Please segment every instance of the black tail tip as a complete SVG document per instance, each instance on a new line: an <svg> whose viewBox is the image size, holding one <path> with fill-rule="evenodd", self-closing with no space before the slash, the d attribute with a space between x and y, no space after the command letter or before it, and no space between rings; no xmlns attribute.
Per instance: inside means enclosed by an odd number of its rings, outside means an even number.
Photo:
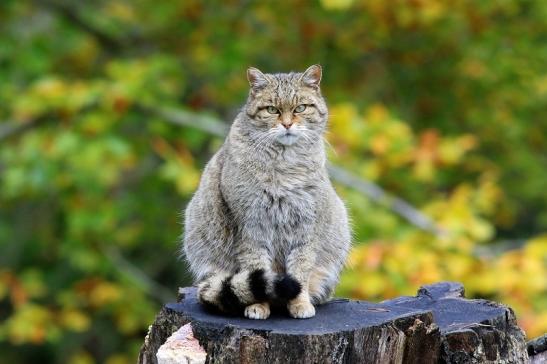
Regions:
<svg viewBox="0 0 547 364"><path fill-rule="evenodd" d="M249 275L249 286L252 293L257 302L264 302L268 301L268 296L266 292L267 288L267 282L265 276L264 269L258 269L254 271Z"/></svg>
<svg viewBox="0 0 547 364"><path fill-rule="evenodd" d="M221 309L216 305L213 303L206 301L200 301L201 304L205 311L212 314L216 314L218 315L222 313Z"/></svg>
<svg viewBox="0 0 547 364"><path fill-rule="evenodd" d="M244 307L243 303L239 299L239 298L234 292L232 288L231 283L232 276L231 276L222 282L222 287L218 298L224 312L229 314L238 315L243 312Z"/></svg>
<svg viewBox="0 0 547 364"><path fill-rule="evenodd" d="M277 280L276 280L274 289L277 297L284 299L289 300L296 298L301 291L301 285L296 279L291 276L287 274Z"/></svg>

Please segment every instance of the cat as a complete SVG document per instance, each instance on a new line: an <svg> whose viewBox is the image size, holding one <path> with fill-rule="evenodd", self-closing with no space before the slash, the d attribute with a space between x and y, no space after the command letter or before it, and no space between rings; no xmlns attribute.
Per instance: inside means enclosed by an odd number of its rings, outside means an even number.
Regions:
<svg viewBox="0 0 547 364"><path fill-rule="evenodd" d="M351 236L346 208L331 184L327 173L324 138L328 117L328 110L320 89L322 67L315 64L302 73L288 73L266 74L252 67L247 70L250 91L247 101L233 123L224 144L206 165L198 188L186 209L183 242L183 252L198 286L198 299L203 305L226 313L241 314L250 319L265 319L269 317L272 302L283 302L293 318L309 318L315 315L315 306L329 300L337 283L349 251Z"/></svg>

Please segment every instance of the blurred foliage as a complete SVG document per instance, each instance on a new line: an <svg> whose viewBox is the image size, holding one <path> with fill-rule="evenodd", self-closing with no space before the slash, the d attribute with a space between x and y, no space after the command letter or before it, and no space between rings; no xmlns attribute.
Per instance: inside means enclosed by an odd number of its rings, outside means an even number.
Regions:
<svg viewBox="0 0 547 364"><path fill-rule="evenodd" d="M331 160L416 205L444 229L441 237L425 233L353 190L338 186L353 216L355 248L337 293L374 300L414 293L420 285L440 280L458 280L465 284L468 296L499 300L513 307L530 338L547 331L547 75L547 2L516 0L481 2L466 0L325 0L311 4L299 1L271 2L230 2L120 0L85 2L52 0L28 1L4 0L0 5L0 128L26 125L20 133L0 141L0 351L5 362L97 363L120 364L134 361L149 324L162 303L173 298L177 286L190 283L184 265L177 257L181 210L197 186L201 169L222 141L203 132L166 123L162 117L143 111L145 105L178 107L231 120L247 94L246 67L253 65L267 71L300 70L315 62L324 65L323 89L331 107Z"/></svg>

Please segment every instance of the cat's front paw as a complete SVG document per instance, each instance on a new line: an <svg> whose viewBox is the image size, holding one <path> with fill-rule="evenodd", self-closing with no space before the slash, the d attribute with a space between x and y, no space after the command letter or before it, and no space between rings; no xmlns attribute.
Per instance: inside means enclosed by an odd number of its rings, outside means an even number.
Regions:
<svg viewBox="0 0 547 364"><path fill-rule="evenodd" d="M299 301L297 302L292 302L288 304L288 308L290 315L294 318L310 318L315 316L315 308L310 302L306 301Z"/></svg>
<svg viewBox="0 0 547 364"><path fill-rule="evenodd" d="M244 312L245 317L246 317L250 319L267 319L270 315L270 308L268 303L258 303L247 306L245 309Z"/></svg>

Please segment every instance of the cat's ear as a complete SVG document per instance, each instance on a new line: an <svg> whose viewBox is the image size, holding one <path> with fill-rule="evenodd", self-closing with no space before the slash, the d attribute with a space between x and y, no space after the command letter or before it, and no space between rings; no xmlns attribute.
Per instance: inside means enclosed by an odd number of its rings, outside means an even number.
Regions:
<svg viewBox="0 0 547 364"><path fill-rule="evenodd" d="M258 69L253 67L249 67L247 70L247 78L251 87L252 91L257 91L265 87L269 82L265 75Z"/></svg>
<svg viewBox="0 0 547 364"><path fill-rule="evenodd" d="M306 70L301 77L301 82L305 85L309 87L315 88L319 88L320 80L321 82L322 73L322 69L320 65L318 63L307 68Z"/></svg>

